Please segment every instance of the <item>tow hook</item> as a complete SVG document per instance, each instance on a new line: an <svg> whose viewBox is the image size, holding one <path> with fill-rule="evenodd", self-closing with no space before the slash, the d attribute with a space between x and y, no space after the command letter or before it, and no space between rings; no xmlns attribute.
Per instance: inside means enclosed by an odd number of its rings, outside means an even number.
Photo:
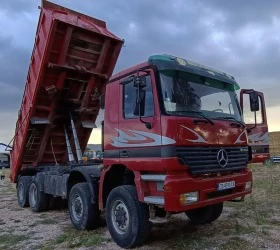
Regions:
<svg viewBox="0 0 280 250"><path fill-rule="evenodd" d="M162 224L168 222L171 217L171 214L168 212L167 212L165 217L160 217L156 216L156 209L154 204L149 204L149 214L150 216L149 221L155 224Z"/></svg>

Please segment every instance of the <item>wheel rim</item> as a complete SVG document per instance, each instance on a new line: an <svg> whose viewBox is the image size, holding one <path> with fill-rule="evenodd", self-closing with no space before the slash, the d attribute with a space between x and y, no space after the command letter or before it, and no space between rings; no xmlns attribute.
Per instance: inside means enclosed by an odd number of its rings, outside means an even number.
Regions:
<svg viewBox="0 0 280 250"><path fill-rule="evenodd" d="M31 197L30 202L32 207L36 206L38 198L37 195L37 188L35 184L33 184L35 183L31 184L30 191L30 199Z"/></svg>
<svg viewBox="0 0 280 250"><path fill-rule="evenodd" d="M83 213L83 203L81 197L79 195L75 195L74 200L73 198L71 204L72 210L72 214L74 218L76 221L80 221L82 217Z"/></svg>
<svg viewBox="0 0 280 250"><path fill-rule="evenodd" d="M24 188L23 183L19 183L18 187L18 191L19 201L23 201L24 197Z"/></svg>
<svg viewBox="0 0 280 250"><path fill-rule="evenodd" d="M113 204L113 206L111 212L111 219L113 223L114 229L120 234L124 234L127 232L129 225L129 223L130 219L128 210L126 206L122 201L118 200L116 200Z"/></svg>

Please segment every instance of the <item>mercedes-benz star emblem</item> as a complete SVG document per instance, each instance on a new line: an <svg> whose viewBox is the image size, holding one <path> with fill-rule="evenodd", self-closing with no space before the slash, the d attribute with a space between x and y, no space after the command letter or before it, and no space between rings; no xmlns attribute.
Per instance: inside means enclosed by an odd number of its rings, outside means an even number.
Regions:
<svg viewBox="0 0 280 250"><path fill-rule="evenodd" d="M221 167L225 167L227 165L228 161L228 157L227 152L223 149L222 149L218 151L217 155L217 159L218 163Z"/></svg>

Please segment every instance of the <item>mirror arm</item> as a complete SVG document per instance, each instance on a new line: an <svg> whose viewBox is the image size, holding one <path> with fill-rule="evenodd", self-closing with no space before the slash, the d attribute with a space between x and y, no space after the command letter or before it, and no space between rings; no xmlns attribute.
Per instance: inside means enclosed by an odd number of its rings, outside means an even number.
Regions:
<svg viewBox="0 0 280 250"><path fill-rule="evenodd" d="M140 75L139 73L141 72L144 72L148 74L149 74L149 71L147 70L142 69L138 69L137 72L137 74L136 74L138 78Z"/></svg>
<svg viewBox="0 0 280 250"><path fill-rule="evenodd" d="M141 110L141 104L140 93L139 95L140 91L138 91L138 98L137 102L139 106L139 119L141 123L145 124L145 126L149 129L153 128L152 127L152 124L149 122L144 121L142 118L140 108Z"/></svg>
<svg viewBox="0 0 280 250"><path fill-rule="evenodd" d="M152 124L149 122L144 121L142 118L141 113L141 105L140 90L140 80L137 84L138 88L138 93L137 100L139 112L139 119L141 123L145 124L145 126L149 129L153 128L152 127ZM138 74L139 70L138 72L137 70L137 76Z"/></svg>
<svg viewBox="0 0 280 250"><path fill-rule="evenodd" d="M140 117L140 123L141 121L144 125L145 123L146 128L151 129L152 128L152 124L149 122L144 121L142 118L141 113L140 115L139 119Z"/></svg>
<svg viewBox="0 0 280 250"><path fill-rule="evenodd" d="M253 127L249 129L253 129L257 127L257 122L256 111L254 111L255 123L254 127Z"/></svg>
<svg viewBox="0 0 280 250"><path fill-rule="evenodd" d="M250 133L252 129L253 129L257 127L257 120L256 115L256 111L254 111L255 121L255 125L253 127L247 128L246 129L248 133Z"/></svg>

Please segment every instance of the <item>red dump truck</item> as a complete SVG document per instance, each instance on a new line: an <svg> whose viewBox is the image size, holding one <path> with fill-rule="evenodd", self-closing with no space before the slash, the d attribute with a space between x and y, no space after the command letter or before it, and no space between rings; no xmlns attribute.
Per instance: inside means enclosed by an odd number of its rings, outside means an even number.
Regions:
<svg viewBox="0 0 280 250"><path fill-rule="evenodd" d="M248 137L236 91L239 87L235 79L227 74L178 57L167 55L152 55L145 62L125 70L111 77L115 65L122 46L124 42L107 30L104 22L51 3L43 1L24 94L18 118L11 156L11 180L17 184L18 203L22 207L30 206L32 211L39 212L48 209L50 200L61 198L68 201L69 214L73 226L79 230L98 228L101 211L105 210L107 225L112 238L121 247L128 248L143 244L148 238L152 223L167 221L170 215L181 212L185 213L192 224L203 224L213 222L221 215L224 201L242 201L246 195L251 193L252 183L252 173L246 166L251 159L252 153L247 141ZM104 109L104 120L102 124L102 139L103 163L83 163L82 157L100 109ZM250 111L254 113L264 107L264 99L260 106L259 97L263 98L262 94L253 90L247 90L240 93L250 101ZM247 126L248 131L260 128L258 123Z"/></svg>

